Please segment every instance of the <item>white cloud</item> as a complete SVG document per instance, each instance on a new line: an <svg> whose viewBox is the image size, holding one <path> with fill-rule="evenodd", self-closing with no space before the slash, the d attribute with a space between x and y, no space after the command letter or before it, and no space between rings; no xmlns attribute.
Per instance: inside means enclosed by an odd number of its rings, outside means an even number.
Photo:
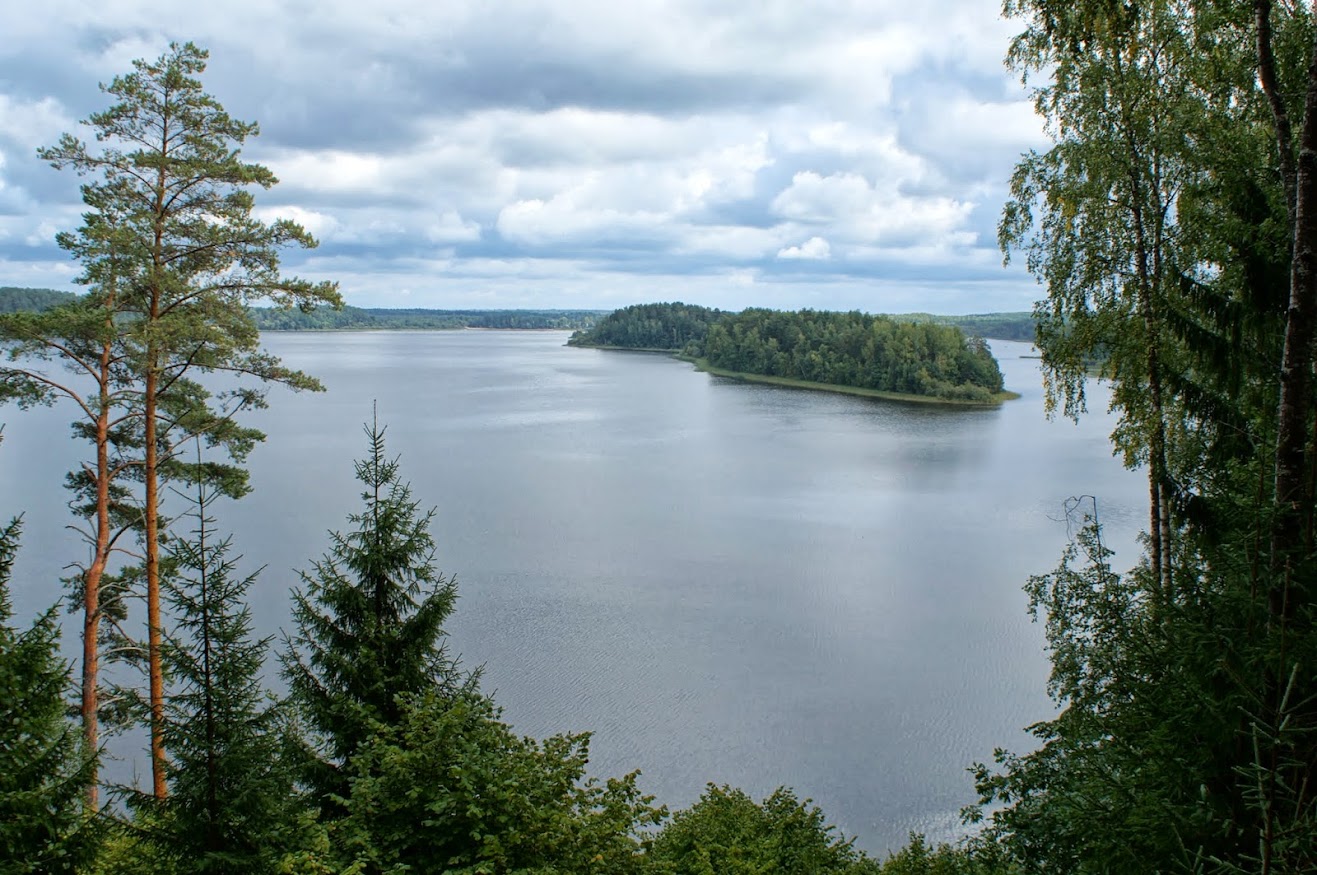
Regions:
<svg viewBox="0 0 1317 875"><path fill-rule="evenodd" d="M808 225L829 227L834 235L850 241L892 245L903 244L916 245L941 244L969 245L975 242L975 235L963 227L975 205L940 195L905 195L890 185L883 191L858 174L844 173L822 176L812 170L795 174L791 184L773 200L772 209L780 216Z"/></svg>
<svg viewBox="0 0 1317 875"><path fill-rule="evenodd" d="M786 247L778 251L777 258L782 259L813 260L828 260L831 256L831 247L827 240L816 236L810 238L801 245Z"/></svg>
<svg viewBox="0 0 1317 875"><path fill-rule="evenodd" d="M425 225L425 235L428 240L438 243L454 243L478 240L480 236L480 225L473 221L464 220L456 211L445 211Z"/></svg>
<svg viewBox="0 0 1317 875"><path fill-rule="evenodd" d="M44 221L38 224L24 239L25 244L30 247L44 247L52 244L59 230L52 222Z"/></svg>
<svg viewBox="0 0 1317 875"><path fill-rule="evenodd" d="M281 219L295 222L315 237L322 240L333 237L341 226L337 219L326 213L307 209L294 205L289 204L280 206L261 206L253 211L257 218L265 222L271 222Z"/></svg>
<svg viewBox="0 0 1317 875"><path fill-rule="evenodd" d="M362 192L379 191L383 178L384 159L377 155L328 151L301 151L268 160L269 164L281 181L293 187L313 191L340 192Z"/></svg>
<svg viewBox="0 0 1317 875"><path fill-rule="evenodd" d="M488 300L581 306L583 294L603 304L679 286L728 303L727 288L798 304L854 306L854 296L884 280L908 282L911 270L938 269L938 289L983 283L985 277L1014 276L1022 309L1034 292L1020 272L1001 274L989 232L1016 154L1039 142L1037 118L1000 60L1014 27L976 0L825 0L740 6L703 0L508 0L504 2L391 0L258 3L252 0L197 6L158 0L52 1L7 12L0 58L0 229L0 259L19 266L6 280L46 270L26 245L51 229L77 226L76 178L42 166L33 150L79 128L75 120L107 105L95 85L129 69L132 58L157 56L171 39L191 39L212 50L206 85L236 117L261 121L262 133L243 153L270 166L282 182L272 193L256 192L262 218L294 218L322 241L316 253L288 252L289 270L343 280L350 302L385 303L406 287L409 306L448 305L458 275Z"/></svg>
<svg viewBox="0 0 1317 875"><path fill-rule="evenodd" d="M665 214L635 210L627 212L604 206L594 206L579 199L576 192L567 191L548 200L534 199L514 202L499 212L496 225L498 231L505 239L534 246L568 242L589 243L608 238L643 238L659 234L666 223Z"/></svg>
<svg viewBox="0 0 1317 875"><path fill-rule="evenodd" d="M53 145L62 132L74 130L75 125L60 103L52 97L45 97L38 100L27 100L0 93L0 138L7 140L30 151L42 146Z"/></svg>

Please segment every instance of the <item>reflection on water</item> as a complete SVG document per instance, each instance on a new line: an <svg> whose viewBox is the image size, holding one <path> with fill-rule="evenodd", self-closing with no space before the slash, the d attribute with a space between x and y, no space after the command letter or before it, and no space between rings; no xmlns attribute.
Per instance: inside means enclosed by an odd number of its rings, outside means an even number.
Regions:
<svg viewBox="0 0 1317 875"><path fill-rule="evenodd" d="M1026 620L1021 586L1028 575L1052 568L1064 543L1063 502L1070 494L1095 494L1125 564L1131 564L1143 493L1138 479L1109 456L1104 415L1074 424L1044 420L1036 365L1022 344L995 343L1008 384L1025 397L993 411L933 408L743 384L709 377L666 357L564 348L565 332L465 332L268 334L267 348L325 381L325 395L272 392L272 406L249 419L270 435L251 457L254 495L220 512L249 568L266 566L252 595L261 632L287 625L287 590L359 501L350 463L365 450L360 428L375 402L417 497L437 506L438 566L458 577L461 600L448 632L467 664L485 666L485 681L520 732L594 731L592 768L601 775L643 769L642 785L671 806L685 806L711 781L738 785L759 796L790 784L873 851L898 845L912 828L946 836L973 791L965 768L1000 746L1025 746L1022 726L1049 714L1040 631ZM0 513L28 512L16 591L19 610L30 613L54 600L62 563L81 549L65 530L62 474L77 458L78 446L65 438L64 411L0 412L9 425L0 456Z"/></svg>

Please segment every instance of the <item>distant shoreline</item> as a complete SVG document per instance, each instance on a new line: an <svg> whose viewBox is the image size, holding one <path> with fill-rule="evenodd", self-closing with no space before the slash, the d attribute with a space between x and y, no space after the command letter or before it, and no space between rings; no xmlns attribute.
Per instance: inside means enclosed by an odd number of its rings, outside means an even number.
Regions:
<svg viewBox="0 0 1317 875"><path fill-rule="evenodd" d="M904 403L928 405L984 408L989 409L998 407L1006 401L1021 398L1019 393L1004 391L994 394L991 401L981 401L941 398L933 396L894 392L851 386L813 382L782 377L727 370L710 366L706 360L674 355L677 359L691 363L698 370L712 375L749 383L757 383L789 388L826 392Z"/></svg>
<svg viewBox="0 0 1317 875"><path fill-rule="evenodd" d="M458 325L425 327L384 325L380 326L349 325L345 326L306 327L292 328L258 328L260 333L277 333L281 334L304 333L321 334L325 333L376 332L403 333L478 331L483 332L499 331L520 333L571 332L577 329L553 327L499 327Z"/></svg>

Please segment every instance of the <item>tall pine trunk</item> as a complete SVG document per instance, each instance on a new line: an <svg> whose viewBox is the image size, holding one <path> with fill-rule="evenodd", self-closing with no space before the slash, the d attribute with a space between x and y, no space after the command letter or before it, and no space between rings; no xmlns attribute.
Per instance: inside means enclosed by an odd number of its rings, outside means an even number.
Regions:
<svg viewBox="0 0 1317 875"><path fill-rule="evenodd" d="M167 796L166 771L166 755L163 738L165 716L161 642L162 637L160 595L159 543L158 406L160 353L154 337L148 335L143 399L144 437L145 566L148 614L148 664L153 793L158 799ZM148 308L149 329L154 330L161 317L165 261L163 248L167 177L163 162L158 170L154 194L153 246ZM170 130L167 116L162 120L160 156L168 155Z"/></svg>
<svg viewBox="0 0 1317 875"><path fill-rule="evenodd" d="M156 421L158 376L152 362L145 379L144 425L145 453L144 476L145 480L144 501L146 593L147 599L149 698L153 793L159 799L167 795L166 774L166 756L163 743L164 713L164 694L161 658L162 622L160 603L158 477L157 425Z"/></svg>

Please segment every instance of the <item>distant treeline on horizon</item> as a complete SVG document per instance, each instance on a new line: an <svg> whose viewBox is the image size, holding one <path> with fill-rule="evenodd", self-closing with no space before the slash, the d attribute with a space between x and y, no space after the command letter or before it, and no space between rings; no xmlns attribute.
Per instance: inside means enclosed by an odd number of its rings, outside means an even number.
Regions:
<svg viewBox="0 0 1317 875"><path fill-rule="evenodd" d="M363 308L346 306L339 310L320 308L311 312L273 307L252 307L248 310L261 331L354 330L385 329L441 330L469 328L502 329L548 329L577 330L590 328L610 311L575 309L498 309L460 310L413 308ZM73 301L78 296L72 293L47 289L0 287L0 313L44 309Z"/></svg>
<svg viewBox="0 0 1317 875"><path fill-rule="evenodd" d="M588 331L612 313L621 311L574 309L492 309L470 310L414 308L363 308L346 306L341 310L322 308L309 313L265 307L253 307L250 311L259 329L265 331L402 329L435 330L470 328L505 329L551 329ZM967 315L943 315L916 313L890 315L893 320L927 322L958 327L968 335L992 339L1033 342L1035 321L1029 311ZM0 313L44 309L74 300L78 296L70 292L38 288L0 287ZM677 344L654 347L679 350L688 338Z"/></svg>

